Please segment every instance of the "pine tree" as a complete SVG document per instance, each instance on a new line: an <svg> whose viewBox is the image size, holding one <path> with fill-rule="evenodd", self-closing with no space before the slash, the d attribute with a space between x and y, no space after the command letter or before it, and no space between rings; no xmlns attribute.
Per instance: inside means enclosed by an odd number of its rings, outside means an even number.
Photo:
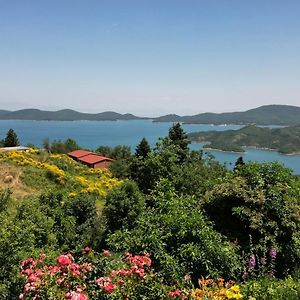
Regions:
<svg viewBox="0 0 300 300"><path fill-rule="evenodd" d="M175 123L169 130L169 134L168 136L172 143L178 146L179 147L179 151L178 154L181 162L182 162L187 159L188 153L189 152L188 145L189 143L187 134L184 131L181 126L180 123Z"/></svg>
<svg viewBox="0 0 300 300"><path fill-rule="evenodd" d="M17 135L13 129L9 129L9 131L8 131L5 139L4 140L4 144L3 142L4 147L10 147L19 146L19 141Z"/></svg>
<svg viewBox="0 0 300 300"><path fill-rule="evenodd" d="M238 169L244 165L245 165L245 163L242 156L240 156L235 163L234 171L238 170Z"/></svg>
<svg viewBox="0 0 300 300"><path fill-rule="evenodd" d="M148 141L147 142L146 138L143 138L139 144L138 144L136 148L135 155L137 158L141 158L145 159L151 151Z"/></svg>

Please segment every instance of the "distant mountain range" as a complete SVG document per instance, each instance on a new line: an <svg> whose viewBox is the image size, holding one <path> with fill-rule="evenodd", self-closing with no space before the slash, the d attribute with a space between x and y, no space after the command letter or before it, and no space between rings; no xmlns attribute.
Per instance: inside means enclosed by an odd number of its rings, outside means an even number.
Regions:
<svg viewBox="0 0 300 300"><path fill-rule="evenodd" d="M70 109L66 109L57 111L45 111L37 109L25 109L21 110L13 111L0 110L0 120L34 120L65 121L88 120L92 121L125 120L130 120L141 119L131 114L121 114L114 112L109 111L95 114L78 112Z"/></svg>
<svg viewBox="0 0 300 300"><path fill-rule="evenodd" d="M283 105L266 105L260 107L242 112L216 113L203 113L195 115L189 116L167 115L159 117L154 120L156 122L180 122L190 124L234 124L247 125L251 124L264 125L295 125L300 124L300 107L295 106Z"/></svg>
<svg viewBox="0 0 300 300"><path fill-rule="evenodd" d="M247 125L251 124L262 125L296 125L300 124L300 107L285 105L266 105L260 107L242 112L216 113L205 113L189 116L182 116L171 114L155 118L138 117L132 114L122 114L110 111L98 113L83 113L68 109L56 111L45 111L37 109L26 109L14 111L0 110L0 120L40 120L63 121L89 120L93 121L122 120L153 119L154 122L178 122L190 124L234 124Z"/></svg>

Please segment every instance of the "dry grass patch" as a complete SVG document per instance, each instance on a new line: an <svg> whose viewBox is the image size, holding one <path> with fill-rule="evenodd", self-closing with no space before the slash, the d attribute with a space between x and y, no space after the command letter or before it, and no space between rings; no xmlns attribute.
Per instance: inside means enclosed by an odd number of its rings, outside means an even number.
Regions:
<svg viewBox="0 0 300 300"><path fill-rule="evenodd" d="M21 178L22 171L21 168L14 166L6 164L0 164L0 189L3 190L10 189L13 197L19 199L32 194L36 194L38 192L37 191L23 184Z"/></svg>

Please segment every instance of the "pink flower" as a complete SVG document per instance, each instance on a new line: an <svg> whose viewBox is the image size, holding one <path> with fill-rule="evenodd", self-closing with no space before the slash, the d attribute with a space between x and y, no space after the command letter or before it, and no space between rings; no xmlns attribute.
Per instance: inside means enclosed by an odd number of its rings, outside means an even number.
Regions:
<svg viewBox="0 0 300 300"><path fill-rule="evenodd" d="M50 267L48 270L48 274L52 275L60 272L61 270L62 269L58 266L52 266L54 267Z"/></svg>
<svg viewBox="0 0 300 300"><path fill-rule="evenodd" d="M71 264L71 260L69 255L60 255L57 259L58 264L62 265L60 266L65 266Z"/></svg>
<svg viewBox="0 0 300 300"><path fill-rule="evenodd" d="M108 257L112 256L111 255L110 251L108 250L103 250L103 253L102 251L103 256Z"/></svg>
<svg viewBox="0 0 300 300"><path fill-rule="evenodd" d="M177 289L174 291L169 292L169 296L172 298L175 298L181 295L181 291L178 289Z"/></svg>
<svg viewBox="0 0 300 300"><path fill-rule="evenodd" d="M274 259L276 258L277 254L277 250L275 248L271 248L269 251L269 256Z"/></svg>
<svg viewBox="0 0 300 300"><path fill-rule="evenodd" d="M82 254L85 254L83 255L88 254L89 251L90 253L91 248L88 246L86 246L82 252Z"/></svg>
<svg viewBox="0 0 300 300"><path fill-rule="evenodd" d="M103 288L106 292L111 293L117 288L117 286L111 283L107 283Z"/></svg>
<svg viewBox="0 0 300 300"><path fill-rule="evenodd" d="M117 271L118 276L119 275L126 276L128 273L129 272L124 269L121 269Z"/></svg>
<svg viewBox="0 0 300 300"><path fill-rule="evenodd" d="M28 278L28 282L35 282L39 280L39 279L35 274L31 274Z"/></svg>
<svg viewBox="0 0 300 300"><path fill-rule="evenodd" d="M25 260L21 263L21 267L23 271L25 268L25 267L30 269L34 268L36 264L33 258L29 258Z"/></svg>
<svg viewBox="0 0 300 300"><path fill-rule="evenodd" d="M80 266L78 264L74 263L73 262L70 266L70 270L71 270L74 276L78 276L80 275L80 271L78 270L80 270Z"/></svg>
<svg viewBox="0 0 300 300"><path fill-rule="evenodd" d="M66 299L75 300L87 300L89 299L88 296L80 292L74 291L73 291L66 293L65 296Z"/></svg>

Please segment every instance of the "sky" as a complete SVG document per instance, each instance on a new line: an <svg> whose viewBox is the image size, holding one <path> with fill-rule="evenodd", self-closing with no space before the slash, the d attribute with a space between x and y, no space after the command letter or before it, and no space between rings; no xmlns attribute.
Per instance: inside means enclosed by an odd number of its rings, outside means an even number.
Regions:
<svg viewBox="0 0 300 300"><path fill-rule="evenodd" d="M286 104L300 106L300 0L293 0L104 0L0 0L0 109L10 109L35 108L53 110L69 108L85 112L115 111L122 113L130 112L140 116L156 116L171 113L182 115L212 112L241 111L267 104Z"/></svg>

